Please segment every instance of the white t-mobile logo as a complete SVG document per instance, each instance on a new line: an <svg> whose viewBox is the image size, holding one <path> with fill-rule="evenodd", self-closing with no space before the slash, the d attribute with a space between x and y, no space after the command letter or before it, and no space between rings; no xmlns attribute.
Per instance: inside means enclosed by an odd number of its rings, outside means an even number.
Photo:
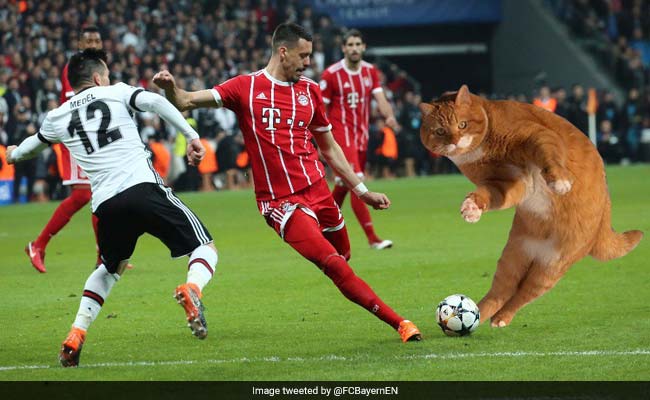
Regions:
<svg viewBox="0 0 650 400"><path fill-rule="evenodd" d="M347 101L350 106L350 108L356 108L359 101L359 94L356 92L349 92L347 96Z"/></svg>
<svg viewBox="0 0 650 400"><path fill-rule="evenodd" d="M273 131L278 129L273 125L281 123L280 112L280 108L262 107L262 123L268 124L264 130Z"/></svg>

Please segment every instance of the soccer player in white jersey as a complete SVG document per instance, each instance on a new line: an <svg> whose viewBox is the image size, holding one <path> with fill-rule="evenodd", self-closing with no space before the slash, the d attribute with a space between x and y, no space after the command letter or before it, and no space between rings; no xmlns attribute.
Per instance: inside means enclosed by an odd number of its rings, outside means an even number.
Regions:
<svg viewBox="0 0 650 400"><path fill-rule="evenodd" d="M103 263L91 274L86 282L80 306L69 335L63 343L59 358L64 367L77 366L88 327L96 318L113 285L120 279L134 250L138 238L145 232L157 237L170 249L172 257L189 256L187 282L175 288L175 298L184 308L192 333L200 339L207 337L207 327L200 298L202 289L211 280L217 261L217 252L210 234L194 213L175 196L154 170L132 117L133 110L155 112L181 132L188 140L187 157L190 164L197 165L206 154L198 135L175 108L162 96L120 83L110 86L106 55L102 50L88 49L71 57L68 69L70 81L75 93L69 101L47 114L38 133L23 141L18 147L10 146L7 151L8 162L13 163L33 157L42 149L53 143L63 143L90 179L92 190L92 211L98 218L98 242Z"/></svg>

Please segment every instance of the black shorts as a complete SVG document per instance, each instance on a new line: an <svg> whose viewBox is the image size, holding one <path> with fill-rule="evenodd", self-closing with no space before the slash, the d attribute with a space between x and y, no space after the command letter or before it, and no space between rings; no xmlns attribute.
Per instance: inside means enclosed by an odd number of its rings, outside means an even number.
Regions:
<svg viewBox="0 0 650 400"><path fill-rule="evenodd" d="M212 238L206 228L191 210L176 197L170 188L152 183L141 183L130 188L103 202L94 213L98 218L98 244L105 266L109 272L115 273L120 262L129 259L134 251L137 240L145 232L157 237L170 249L172 257L178 257L189 254L198 247L211 242Z"/></svg>

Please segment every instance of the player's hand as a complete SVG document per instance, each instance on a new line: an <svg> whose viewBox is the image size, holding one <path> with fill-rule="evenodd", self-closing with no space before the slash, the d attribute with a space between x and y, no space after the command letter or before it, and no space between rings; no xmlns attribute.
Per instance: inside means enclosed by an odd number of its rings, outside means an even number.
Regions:
<svg viewBox="0 0 650 400"><path fill-rule="evenodd" d="M172 90L176 87L175 79L170 72L166 70L162 70L155 74L152 80L154 84L164 90Z"/></svg>
<svg viewBox="0 0 650 400"><path fill-rule="evenodd" d="M385 124L395 131L399 130L400 128L400 126L394 116L392 116L385 119Z"/></svg>
<svg viewBox="0 0 650 400"><path fill-rule="evenodd" d="M14 164L14 159L13 161L12 153L17 147L16 145L12 145L6 148L6 160L8 164Z"/></svg>
<svg viewBox="0 0 650 400"><path fill-rule="evenodd" d="M204 157L206 153L205 149L199 139L194 139L188 143L187 152L188 165L198 166L198 165Z"/></svg>
<svg viewBox="0 0 650 400"><path fill-rule="evenodd" d="M381 210L389 208L391 203L387 196L382 193L371 192L369 191L364 194L360 197L366 204L371 206L377 210Z"/></svg>

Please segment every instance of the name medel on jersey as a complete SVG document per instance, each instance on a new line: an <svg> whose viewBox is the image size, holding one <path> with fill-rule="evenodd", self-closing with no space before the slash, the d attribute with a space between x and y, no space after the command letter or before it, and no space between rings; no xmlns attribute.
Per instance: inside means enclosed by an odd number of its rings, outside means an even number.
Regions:
<svg viewBox="0 0 650 400"><path fill-rule="evenodd" d="M92 208L94 212L102 202L130 187L143 182L157 183L157 177L149 161L149 152L145 149L132 116L135 98L142 89L129 86L122 82L111 86L99 86L86 89L75 95L68 101L56 109L48 113L40 129L39 137L51 143L63 143L90 179L92 191Z"/></svg>

